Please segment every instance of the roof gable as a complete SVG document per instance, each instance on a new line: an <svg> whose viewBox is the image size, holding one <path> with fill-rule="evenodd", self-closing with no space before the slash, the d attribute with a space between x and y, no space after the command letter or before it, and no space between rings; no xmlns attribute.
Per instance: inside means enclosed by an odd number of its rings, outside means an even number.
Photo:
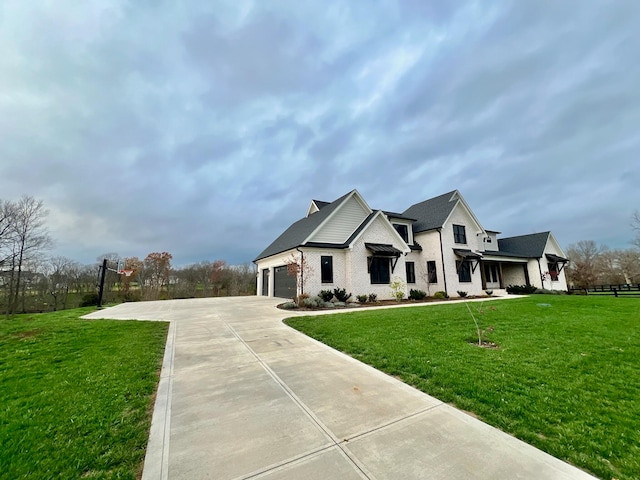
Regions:
<svg viewBox="0 0 640 480"><path fill-rule="evenodd" d="M318 212L320 210L324 207L330 204L332 202L327 202L316 200L312 200L307 212L307 217L314 213Z"/></svg>
<svg viewBox="0 0 640 480"><path fill-rule="evenodd" d="M273 255L284 252L309 243L333 244L337 247L347 242L373 212L356 189L352 191L330 203L313 200L306 216L294 223L288 228L254 259L254 262ZM325 235L321 234L323 231L329 232ZM311 211L315 208L319 209L315 211Z"/></svg>
<svg viewBox="0 0 640 480"><path fill-rule="evenodd" d="M411 249L406 243L388 219L383 211L378 210L369 215L362 224L347 241L350 248L361 236L365 234L366 230L377 221L380 221L388 231L391 238L400 245L402 246L403 253L407 253L411 251Z"/></svg>
<svg viewBox="0 0 640 480"><path fill-rule="evenodd" d="M304 240L304 245L308 242L336 244L344 244L352 234L363 222L372 211L356 189L344 196L341 202L332 211ZM326 206L317 213L321 213L330 206Z"/></svg>
<svg viewBox="0 0 640 480"><path fill-rule="evenodd" d="M345 199L354 192L349 192L336 200L326 205L321 209L297 221L290 226L253 260L254 262L267 257L295 248L303 244L306 239L336 210Z"/></svg>
<svg viewBox="0 0 640 480"><path fill-rule="evenodd" d="M461 205L465 208L470 216L480 229L484 230L481 224L471 209L458 190L449 192L413 205L403 212L403 216L418 220L413 225L414 233L437 229L443 227L452 214L457 205Z"/></svg>

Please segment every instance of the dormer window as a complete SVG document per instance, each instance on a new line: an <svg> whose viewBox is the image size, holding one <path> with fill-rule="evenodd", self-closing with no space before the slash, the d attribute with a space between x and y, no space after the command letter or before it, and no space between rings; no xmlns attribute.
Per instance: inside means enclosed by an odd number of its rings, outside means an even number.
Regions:
<svg viewBox="0 0 640 480"><path fill-rule="evenodd" d="M454 242L458 244L465 244L467 243L466 236L466 231L465 226L461 225L455 225L454 223L453 228L454 238Z"/></svg>
<svg viewBox="0 0 640 480"><path fill-rule="evenodd" d="M393 224L393 225L397 232L398 232L405 242L405 243L409 243L409 239L408 226L404 224Z"/></svg>

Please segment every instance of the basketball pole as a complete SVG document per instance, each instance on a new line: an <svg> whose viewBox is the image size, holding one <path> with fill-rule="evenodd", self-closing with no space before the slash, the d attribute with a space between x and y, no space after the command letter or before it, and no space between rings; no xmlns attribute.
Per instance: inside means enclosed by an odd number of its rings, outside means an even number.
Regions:
<svg viewBox="0 0 640 480"><path fill-rule="evenodd" d="M105 278L107 269L107 259L105 258L102 265L101 270L101 277L99 286L98 307L99 308L101 308L102 304L104 289Z"/></svg>

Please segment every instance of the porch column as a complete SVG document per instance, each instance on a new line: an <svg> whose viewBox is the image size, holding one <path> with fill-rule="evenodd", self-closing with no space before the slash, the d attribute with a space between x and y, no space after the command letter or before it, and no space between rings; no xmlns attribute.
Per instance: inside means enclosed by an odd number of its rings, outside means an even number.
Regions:
<svg viewBox="0 0 640 480"><path fill-rule="evenodd" d="M268 285L268 296L270 297L274 297L274 283L275 278L274 273L274 268L272 265L270 268L269 266Z"/></svg>
<svg viewBox="0 0 640 480"><path fill-rule="evenodd" d="M528 272L528 263L525 263L523 266L525 278L526 285L528 286L532 285L530 283L530 280Z"/></svg>

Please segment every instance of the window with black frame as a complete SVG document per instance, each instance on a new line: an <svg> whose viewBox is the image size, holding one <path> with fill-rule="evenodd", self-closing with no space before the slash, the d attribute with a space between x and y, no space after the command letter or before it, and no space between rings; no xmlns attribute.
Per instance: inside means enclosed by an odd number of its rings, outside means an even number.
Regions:
<svg viewBox="0 0 640 480"><path fill-rule="evenodd" d="M372 284L386 284L390 283L390 258L388 257L372 256L374 257L370 257L370 267L369 265L370 280Z"/></svg>
<svg viewBox="0 0 640 480"><path fill-rule="evenodd" d="M427 261L427 268L428 282L431 283L437 283L437 279L436 262L434 261Z"/></svg>
<svg viewBox="0 0 640 480"><path fill-rule="evenodd" d="M457 266L459 281L460 282L468 283L472 281L471 278L472 267L471 266L471 262L467 260L463 260L461 261L457 261Z"/></svg>
<svg viewBox="0 0 640 480"><path fill-rule="evenodd" d="M333 267L332 256L321 256L321 283L333 283Z"/></svg>
<svg viewBox="0 0 640 480"><path fill-rule="evenodd" d="M406 265L406 279L407 283L411 283L412 284L416 283L415 272L415 263L413 262L406 262L405 267Z"/></svg>
<svg viewBox="0 0 640 480"><path fill-rule="evenodd" d="M548 268L549 275L551 279L551 281L558 281L559 279L559 267L557 262L549 262L547 266Z"/></svg>
<svg viewBox="0 0 640 480"><path fill-rule="evenodd" d="M409 241L409 237L408 226L403 224L393 224L394 227L406 243L410 242Z"/></svg>
<svg viewBox="0 0 640 480"><path fill-rule="evenodd" d="M465 226L461 225L458 225L454 224L453 227L454 238L454 242L458 244L465 244L467 243L466 236L466 230Z"/></svg>

